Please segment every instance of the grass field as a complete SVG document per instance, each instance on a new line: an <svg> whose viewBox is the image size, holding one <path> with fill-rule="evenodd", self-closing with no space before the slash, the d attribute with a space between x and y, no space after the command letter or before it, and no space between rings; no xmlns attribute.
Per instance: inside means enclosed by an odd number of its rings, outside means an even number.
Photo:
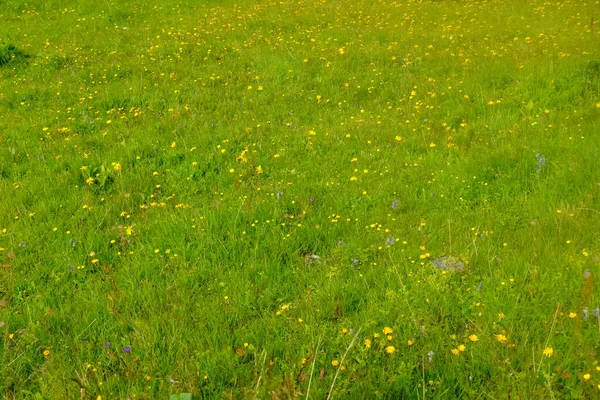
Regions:
<svg viewBox="0 0 600 400"><path fill-rule="evenodd" d="M0 0L0 392L4 398L91 399L286 398L402 399L467 398L591 398L600 396L600 3L595 0L518 0L442 1L382 0L132 1ZM437 269L438 257L464 262L463 271Z"/></svg>

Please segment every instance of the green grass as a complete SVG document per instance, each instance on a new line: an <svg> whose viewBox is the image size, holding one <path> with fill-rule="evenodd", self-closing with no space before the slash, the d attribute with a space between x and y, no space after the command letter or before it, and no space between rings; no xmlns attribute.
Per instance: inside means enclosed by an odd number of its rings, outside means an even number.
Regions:
<svg viewBox="0 0 600 400"><path fill-rule="evenodd" d="M600 395L599 277L600 249L600 4L596 1L351 1L333 0L247 1L0 1L0 374L2 398L94 399L162 398L188 392L195 398L365 398L591 398ZM440 256L457 256L467 264L464 272L440 272L431 265Z"/></svg>

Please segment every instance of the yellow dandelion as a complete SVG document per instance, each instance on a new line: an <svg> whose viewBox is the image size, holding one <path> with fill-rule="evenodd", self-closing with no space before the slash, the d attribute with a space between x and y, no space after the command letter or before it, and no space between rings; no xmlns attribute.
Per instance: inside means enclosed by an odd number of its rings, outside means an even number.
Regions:
<svg viewBox="0 0 600 400"><path fill-rule="evenodd" d="M478 340L478 336L474 334L473 334L469 336L469 340L472 342L477 342Z"/></svg>
<svg viewBox="0 0 600 400"><path fill-rule="evenodd" d="M407 344L409 347L413 345L414 343L414 341L413 340L409 340L408 339Z"/></svg>
<svg viewBox="0 0 600 400"><path fill-rule="evenodd" d="M503 334L498 334L497 336L496 334L496 338L499 342L503 342L502 343L507 341L507 337Z"/></svg>
<svg viewBox="0 0 600 400"><path fill-rule="evenodd" d="M372 343L371 340L367 339L365 339L364 344L366 348L371 348Z"/></svg>
<svg viewBox="0 0 600 400"><path fill-rule="evenodd" d="M48 349L47 349L45 350L44 350L43 354L46 358L47 357L51 354L51 351Z"/></svg>
<svg viewBox="0 0 600 400"><path fill-rule="evenodd" d="M583 375L583 379L584 381L588 381L591 377L592 376L588 373L587 373Z"/></svg>
<svg viewBox="0 0 600 400"><path fill-rule="evenodd" d="M570 312L568 315L569 318L572 319L576 318L577 316L577 314L573 312Z"/></svg>
<svg viewBox="0 0 600 400"><path fill-rule="evenodd" d="M543 350L543 355L549 357L553 356L553 349L552 347L548 347Z"/></svg>
<svg viewBox="0 0 600 400"><path fill-rule="evenodd" d="M384 327L383 332L386 335L388 335L392 333L393 332L392 328L388 327Z"/></svg>
<svg viewBox="0 0 600 400"><path fill-rule="evenodd" d="M393 354L396 350L394 346L387 346L385 349L386 353L391 354Z"/></svg>
<svg viewBox="0 0 600 400"><path fill-rule="evenodd" d="M464 352L466 350L466 346L463 344L462 344L458 346L458 350L461 352Z"/></svg>
<svg viewBox="0 0 600 400"><path fill-rule="evenodd" d="M452 354L456 355L457 357L460 353L460 351L456 348L455 348L451 350Z"/></svg>
<svg viewBox="0 0 600 400"><path fill-rule="evenodd" d="M332 366L336 367L339 366L339 362L338 360L334 360L331 362Z"/></svg>

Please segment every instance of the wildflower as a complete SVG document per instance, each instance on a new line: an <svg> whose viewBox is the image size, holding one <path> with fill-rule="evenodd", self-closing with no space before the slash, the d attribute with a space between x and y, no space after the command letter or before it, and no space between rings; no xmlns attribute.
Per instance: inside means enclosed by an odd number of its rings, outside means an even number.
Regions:
<svg viewBox="0 0 600 400"><path fill-rule="evenodd" d="M261 174L263 173L263 169L260 165L256 167L256 172L257 174Z"/></svg>
<svg viewBox="0 0 600 400"><path fill-rule="evenodd" d="M115 163L113 162L112 164L114 171L119 172L123 171L122 170L122 167L120 163Z"/></svg>
<svg viewBox="0 0 600 400"><path fill-rule="evenodd" d="M413 340L409 340L408 339L407 344L409 347L413 345L414 343L414 341Z"/></svg>
<svg viewBox="0 0 600 400"><path fill-rule="evenodd" d="M584 381L588 381L591 377L592 376L588 373L587 373L583 375L583 379Z"/></svg>
<svg viewBox="0 0 600 400"><path fill-rule="evenodd" d="M126 347L122 350L126 353L130 353L131 349L131 347L129 346Z"/></svg>
<svg viewBox="0 0 600 400"><path fill-rule="evenodd" d="M45 350L44 350L43 354L46 358L47 357L51 354L51 351L48 349L47 349Z"/></svg>
<svg viewBox="0 0 600 400"><path fill-rule="evenodd" d="M398 206L399 203L398 200L395 200L393 201L391 206L393 210L396 210Z"/></svg>
<svg viewBox="0 0 600 400"><path fill-rule="evenodd" d="M458 346L458 350L461 352L464 352L466 350L466 346L463 344L462 344Z"/></svg>
<svg viewBox="0 0 600 400"><path fill-rule="evenodd" d="M386 243L387 246L391 246L394 245L395 241L395 239L392 235L391 237L387 238Z"/></svg>
<svg viewBox="0 0 600 400"><path fill-rule="evenodd" d="M396 350L394 346L387 346L385 349L386 353L391 354L393 354L395 351Z"/></svg>
<svg viewBox="0 0 600 400"><path fill-rule="evenodd" d="M498 341L503 343L507 341L507 337L503 334L499 334L495 336Z"/></svg>
<svg viewBox="0 0 600 400"><path fill-rule="evenodd" d="M95 181L94 178L90 177L86 180L86 182L88 185L92 185L94 182Z"/></svg>
<svg viewBox="0 0 600 400"><path fill-rule="evenodd" d="M538 174L541 172L542 166L543 168L546 164L546 159L543 155L537 154L536 153L537 165L537 170L536 170Z"/></svg>
<svg viewBox="0 0 600 400"><path fill-rule="evenodd" d="M372 343L371 340L367 339L365 339L364 342L365 347L367 348L371 348Z"/></svg>
<svg viewBox="0 0 600 400"><path fill-rule="evenodd" d="M553 348L549 347L548 347L543 350L543 355L549 357L553 356Z"/></svg>
<svg viewBox="0 0 600 400"><path fill-rule="evenodd" d="M392 333L393 332L392 328L388 327L384 327L383 332L386 335L388 335Z"/></svg>
<svg viewBox="0 0 600 400"><path fill-rule="evenodd" d="M569 318L572 319L576 318L577 316L577 314L573 312L570 312L568 315Z"/></svg>
<svg viewBox="0 0 600 400"><path fill-rule="evenodd" d="M339 365L339 361L338 360L334 360L331 362L332 366L337 367Z"/></svg>
<svg viewBox="0 0 600 400"><path fill-rule="evenodd" d="M452 354L456 355L456 356L460 355L460 353L459 349L454 348L454 349L451 350Z"/></svg>
<svg viewBox="0 0 600 400"><path fill-rule="evenodd" d="M429 363L433 362L433 357L435 353L432 351L430 351L427 353L428 357L428 361Z"/></svg>
<svg viewBox="0 0 600 400"><path fill-rule="evenodd" d="M469 340L472 342L477 342L478 340L478 336L474 334L473 334L469 336Z"/></svg>
<svg viewBox="0 0 600 400"><path fill-rule="evenodd" d="M106 342L104 346L105 349L108 349L109 348L111 344L110 342Z"/></svg>

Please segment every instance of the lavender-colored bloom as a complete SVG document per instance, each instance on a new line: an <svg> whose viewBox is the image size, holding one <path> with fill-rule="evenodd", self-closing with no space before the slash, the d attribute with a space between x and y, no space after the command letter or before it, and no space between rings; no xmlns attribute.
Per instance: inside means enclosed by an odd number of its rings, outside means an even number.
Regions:
<svg viewBox="0 0 600 400"><path fill-rule="evenodd" d="M395 200L393 201L391 206L393 210L396 210L399 204L398 200Z"/></svg>
<svg viewBox="0 0 600 400"><path fill-rule="evenodd" d="M594 316L598 318L600 315L600 308L595 308L594 311Z"/></svg>
<svg viewBox="0 0 600 400"><path fill-rule="evenodd" d="M310 202L314 202L315 201L315 197L313 196L312 195L309 199Z"/></svg>
<svg viewBox="0 0 600 400"><path fill-rule="evenodd" d="M386 245L391 246L395 244L395 238L393 236L389 237L386 241Z"/></svg>
<svg viewBox="0 0 600 400"><path fill-rule="evenodd" d="M483 282L480 282L477 287L477 291L480 292L482 290L483 286Z"/></svg>
<svg viewBox="0 0 600 400"><path fill-rule="evenodd" d="M131 349L131 347L129 346L126 347L122 350L126 353L130 353Z"/></svg>
<svg viewBox="0 0 600 400"><path fill-rule="evenodd" d="M279 199L283 196L284 193L283 192L279 192L276 194L276 198Z"/></svg>
<svg viewBox="0 0 600 400"><path fill-rule="evenodd" d="M69 243L73 246L71 247L76 247L77 243L77 241L71 238L69 241Z"/></svg>
<svg viewBox="0 0 600 400"><path fill-rule="evenodd" d="M108 349L109 348L111 344L110 342L106 342L104 346L105 349Z"/></svg>
<svg viewBox="0 0 600 400"><path fill-rule="evenodd" d="M585 270L583 275L585 279L586 279L590 278L591 274L590 270L588 269Z"/></svg>
<svg viewBox="0 0 600 400"><path fill-rule="evenodd" d="M585 321L587 321L589 317L589 312L587 308L584 308L583 311L584 316L583 319Z"/></svg>
<svg viewBox="0 0 600 400"><path fill-rule="evenodd" d="M349 329L349 333L352 334L354 333L354 330L353 329Z"/></svg>
<svg viewBox="0 0 600 400"><path fill-rule="evenodd" d="M543 168L546 164L546 159L543 155L539 154L536 154L537 164L537 172L538 174L541 172L542 166Z"/></svg>
<svg viewBox="0 0 600 400"><path fill-rule="evenodd" d="M429 363L433 362L433 357L435 353L432 351L430 351L426 354L428 354L428 361Z"/></svg>

